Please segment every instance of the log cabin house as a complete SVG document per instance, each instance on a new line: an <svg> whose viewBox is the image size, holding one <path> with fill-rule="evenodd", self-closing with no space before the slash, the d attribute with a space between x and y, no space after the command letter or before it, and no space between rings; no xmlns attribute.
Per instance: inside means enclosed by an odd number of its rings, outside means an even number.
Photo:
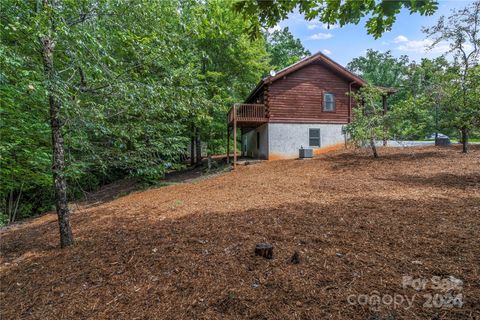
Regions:
<svg viewBox="0 0 480 320"><path fill-rule="evenodd" d="M230 141L230 131L233 131L234 151L234 164L236 160L236 141L237 129L241 128L241 152L243 156L269 160L298 158L300 148L313 148L314 156L327 151L345 147L346 138L344 128L352 119L352 108L356 105L348 93L357 90L367 82L343 67L322 53L316 53L276 73L272 72L269 76L262 79L242 104L235 104L227 114L228 130L228 141ZM383 101L384 110L387 110L387 95L385 95ZM387 94L394 93L395 89L385 89ZM228 158L230 158L230 146L228 142Z"/></svg>

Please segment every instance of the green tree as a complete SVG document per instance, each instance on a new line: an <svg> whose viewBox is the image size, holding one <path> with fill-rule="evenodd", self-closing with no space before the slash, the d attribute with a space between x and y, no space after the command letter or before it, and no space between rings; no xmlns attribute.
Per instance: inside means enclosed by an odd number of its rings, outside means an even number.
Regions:
<svg viewBox="0 0 480 320"><path fill-rule="evenodd" d="M385 52L383 53L372 49L368 49L366 55L353 59L346 67L353 72L358 74L365 80L374 85L388 87L401 87L403 75L405 75L409 60L407 56L402 56L398 58L393 57L390 51Z"/></svg>
<svg viewBox="0 0 480 320"><path fill-rule="evenodd" d="M69 184L65 198L71 200L101 185L126 176L135 176L147 181L158 180L166 171L181 167L180 156L186 153L193 123L212 152L222 152L226 129L225 113L232 104L242 99L268 69L268 60L263 37L252 42L244 31L247 22L233 12L231 4L220 1L202 2L190 0L180 1L82 1L28 2L17 0L4 0L2 7L0 37L1 63L0 73L1 115L0 130L2 141L0 146L1 160L0 216L4 217L13 212L17 204L20 217L47 211L53 202L51 160L53 156L49 120L48 97L54 95L59 131L64 139L65 171L59 175ZM45 73L42 52L45 35L56 42L53 51L53 71Z"/></svg>
<svg viewBox="0 0 480 320"><path fill-rule="evenodd" d="M442 75L449 65L447 60L443 56L433 59L429 59L425 58L421 59L420 63L413 62L409 64L405 71L405 72L401 86L405 93L409 95L415 96L423 94L427 91L434 91L439 84Z"/></svg>
<svg viewBox="0 0 480 320"><path fill-rule="evenodd" d="M225 115L233 103L243 100L262 75L268 71L268 59L263 38L250 39L244 31L247 23L237 14L232 9L232 2L218 1L210 1L203 4L192 2L188 9L188 13L183 11L188 24L187 32L191 37L194 50L200 58L198 62L198 80L205 98L200 108L195 108L191 113L192 124L197 130L203 141L207 142L209 153L224 151L224 144L226 128Z"/></svg>
<svg viewBox="0 0 480 320"><path fill-rule="evenodd" d="M448 128L454 128L460 131L462 146L462 152L468 153L468 140L470 132L479 126L480 122L480 109L479 105L480 97L478 89L480 85L479 66L472 67L468 74L467 78L463 77L459 66L451 66L443 76L441 80L441 87L439 88L440 100L439 107L441 115L440 120L440 126ZM464 87L470 88L464 91Z"/></svg>
<svg viewBox="0 0 480 320"><path fill-rule="evenodd" d="M67 111L70 155L72 179L80 181L87 180L85 172L93 172L97 175L112 176L133 175L150 181L162 177L166 170L174 168L180 154L185 152L188 142L186 118L192 109L201 106L205 100L198 76L200 59L192 48L191 39L185 31L185 24L177 3L172 1L145 1L134 4L113 1L114 6L109 7L111 19L99 19L92 22L82 42L84 47L74 52L78 67L73 71L77 84L72 87L71 96L75 98L71 106ZM97 46L89 40L94 33L102 46Z"/></svg>
<svg viewBox="0 0 480 320"><path fill-rule="evenodd" d="M5 25L0 44L0 104L0 200L0 224L13 222L17 219L28 216L30 212L39 213L50 210L51 195L52 179L49 173L51 169L51 150L50 129L47 121L48 117L48 110L43 106L46 98L42 80L44 74L39 70L31 67L35 62L35 56L29 57L22 56L10 45L13 34L16 33L15 26Z"/></svg>
<svg viewBox="0 0 480 320"><path fill-rule="evenodd" d="M447 114L439 108L442 89L442 81L449 66L448 61L443 57L432 59L422 59L419 63L411 61L405 56L398 58L393 57L390 52L383 53L369 49L365 56L355 58L348 64L348 68L361 76L371 84L379 86L390 87L397 89L396 93L388 98L389 110L388 125L389 135L398 139L422 139L440 129L445 133L451 134L451 125L447 125Z"/></svg>
<svg viewBox="0 0 480 320"><path fill-rule="evenodd" d="M439 126L440 122L440 116L444 116L439 111L440 87L440 83L448 64L447 60L443 56L435 59L422 59L419 64L413 61L405 67L398 87L398 92L390 99L391 103L389 122L389 128L391 135L400 139L423 139L431 134L440 130L445 133L450 133L448 128Z"/></svg>
<svg viewBox="0 0 480 320"><path fill-rule="evenodd" d="M273 69L280 70L294 63L311 54L308 50L304 48L300 40L300 39L294 37L287 27L280 30L275 30L272 32L265 32L266 44L266 48L271 58L270 63Z"/></svg>
<svg viewBox="0 0 480 320"><path fill-rule="evenodd" d="M389 1L385 0L381 1L359 1L355 0L339 1L317 0L310 1L296 0L286 1L242 0L238 0L235 5L236 10L242 13L245 19L251 22L248 28L249 33L253 36L260 36L260 30L264 27L274 27L282 20L286 19L288 14L296 10L305 16L306 20L318 20L328 25L338 24L341 26L352 23L357 25L364 16L371 16L367 19L366 26L368 33L378 38L386 31L390 30L402 8L407 9L411 14L416 13L423 15L431 15L437 10L438 6L437 1L431 0Z"/></svg>
<svg viewBox="0 0 480 320"><path fill-rule="evenodd" d="M429 95L408 96L407 98L396 103L394 107L388 114L388 126L393 135L403 140L407 139L408 140L424 139L427 135L435 130L435 123L433 105L434 103Z"/></svg>
<svg viewBox="0 0 480 320"><path fill-rule="evenodd" d="M74 1L26 3L22 1L10 1L1 23L7 26L2 33L6 59L10 61L17 56L21 68L34 70L28 80L38 75L39 86L31 85L42 94L43 100L29 101L29 106L49 104L53 142L53 173L55 184L57 209L61 231L61 246L71 245L73 240L69 226L66 181L73 182L120 170L127 174L148 176L165 170L183 147L181 134L182 128L181 113L189 107L192 97L196 95L195 83L184 81L188 78L189 62L188 55L178 55L178 44L188 43L187 37L170 37L174 30L178 36L182 30L177 9L173 2L147 2L134 5L115 1L107 2ZM1 162L10 164L2 174L7 174L19 167L35 167L12 156ZM19 81L19 77L11 71L5 81L13 86ZM20 129L13 120L6 124L9 131ZM8 193L21 195L17 186L12 183ZM20 92L12 94L12 105L20 100ZM155 16L160 12L164 12L167 19ZM158 39L159 31L164 34ZM189 93L182 96L182 90ZM6 134L2 139L12 137Z"/></svg>
<svg viewBox="0 0 480 320"><path fill-rule="evenodd" d="M376 86L392 88L396 89L397 91L394 95L388 98L388 101L390 109L394 108L397 103L406 99L409 94L404 88L405 80L409 64L409 60L407 56L402 56L398 58L393 57L390 51L384 53L370 49L368 49L366 55L353 59L347 66L347 68L360 76L370 84Z"/></svg>
<svg viewBox="0 0 480 320"><path fill-rule="evenodd" d="M433 39L432 48L444 42L449 43L450 47L449 53L452 53L454 57L453 67L449 69L449 74L445 77L445 81L442 86L444 92L445 100L444 106L451 120L451 125L460 130L464 153L468 153L468 141L469 133L474 127L478 125L478 96L475 95L478 82L476 82L475 71L480 62L480 1L476 1L466 8L459 10L452 10L451 14L447 19L443 16L438 20L437 24L429 28L424 28L424 31L429 38Z"/></svg>
<svg viewBox="0 0 480 320"><path fill-rule="evenodd" d="M382 98L385 93L380 88L370 85L361 87L358 92L352 92L351 95L357 103L357 107L353 108L353 120L347 127L347 131L350 135L350 138L358 145L370 145L374 157L378 159L378 154L376 146L376 141L378 137L383 137L387 115L383 113Z"/></svg>

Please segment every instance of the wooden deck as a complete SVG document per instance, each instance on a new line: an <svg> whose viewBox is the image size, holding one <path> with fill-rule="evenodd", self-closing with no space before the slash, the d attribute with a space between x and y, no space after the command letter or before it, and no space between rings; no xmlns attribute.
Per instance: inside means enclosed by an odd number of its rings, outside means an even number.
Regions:
<svg viewBox="0 0 480 320"><path fill-rule="evenodd" d="M237 127L255 127L263 123L266 123L268 120L266 113L266 109L264 104L235 104L228 113L228 126L233 127L235 121Z"/></svg>
<svg viewBox="0 0 480 320"><path fill-rule="evenodd" d="M268 122L268 118L265 105L263 104L234 104L232 108L229 111L227 117L227 162L231 161L230 160L230 128L233 133L233 167L235 168L237 161L237 128L255 128L264 123Z"/></svg>

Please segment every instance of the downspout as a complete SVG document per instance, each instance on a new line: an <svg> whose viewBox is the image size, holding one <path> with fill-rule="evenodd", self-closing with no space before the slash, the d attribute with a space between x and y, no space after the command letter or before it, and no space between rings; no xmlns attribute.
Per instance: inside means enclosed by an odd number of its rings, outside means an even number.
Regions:
<svg viewBox="0 0 480 320"><path fill-rule="evenodd" d="M352 115L351 117L352 111L352 100L351 96L352 90L352 85L356 83L356 81L354 81L349 83L348 100L348 124L350 124L352 120ZM348 144L347 132L345 131L344 135L345 141L345 148L347 148Z"/></svg>
<svg viewBox="0 0 480 320"><path fill-rule="evenodd" d="M356 83L356 81L352 81L354 82L349 83L349 92L348 109L348 123L351 123L352 117L351 115L352 111L352 101L351 97L352 85Z"/></svg>

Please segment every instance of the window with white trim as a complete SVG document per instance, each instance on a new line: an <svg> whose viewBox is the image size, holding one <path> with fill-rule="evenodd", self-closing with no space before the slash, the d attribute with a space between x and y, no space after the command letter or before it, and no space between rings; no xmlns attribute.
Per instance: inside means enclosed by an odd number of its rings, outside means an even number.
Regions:
<svg viewBox="0 0 480 320"><path fill-rule="evenodd" d="M309 146L312 147L320 147L320 129L314 128L310 128L309 131Z"/></svg>
<svg viewBox="0 0 480 320"><path fill-rule="evenodd" d="M334 112L335 110L335 93L325 92L323 96L323 111L328 112Z"/></svg>

